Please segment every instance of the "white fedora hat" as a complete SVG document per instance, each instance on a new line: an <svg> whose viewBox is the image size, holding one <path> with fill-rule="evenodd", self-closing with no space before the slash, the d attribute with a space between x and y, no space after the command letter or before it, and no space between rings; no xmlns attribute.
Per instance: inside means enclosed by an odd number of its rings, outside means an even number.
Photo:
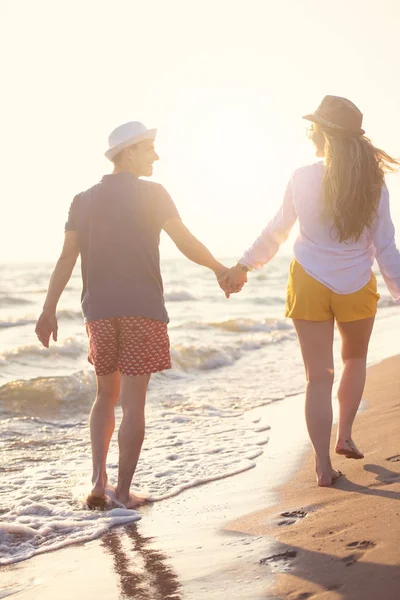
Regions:
<svg viewBox="0 0 400 600"><path fill-rule="evenodd" d="M109 147L105 154L106 157L111 160L120 152L125 148L148 139L154 140L158 131L155 129L148 130L142 122L129 122L119 126L110 133L108 140Z"/></svg>

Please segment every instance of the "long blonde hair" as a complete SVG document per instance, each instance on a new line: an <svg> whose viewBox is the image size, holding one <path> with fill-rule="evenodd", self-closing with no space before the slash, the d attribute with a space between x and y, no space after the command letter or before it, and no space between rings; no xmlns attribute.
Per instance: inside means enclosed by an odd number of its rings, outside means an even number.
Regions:
<svg viewBox="0 0 400 600"><path fill-rule="evenodd" d="M323 136L325 159L325 173L323 181L323 212L325 217L333 221L334 227L340 242L351 241L357 241L361 236L365 228L371 228L378 207L382 187L385 182L385 173L397 171L400 163L385 152L375 147L367 137L347 135L318 126L313 128Z"/></svg>

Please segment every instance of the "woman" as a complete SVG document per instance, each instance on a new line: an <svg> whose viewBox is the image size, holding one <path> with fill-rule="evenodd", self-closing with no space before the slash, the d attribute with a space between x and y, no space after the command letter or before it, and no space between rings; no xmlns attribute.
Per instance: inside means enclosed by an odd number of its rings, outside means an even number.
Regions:
<svg viewBox="0 0 400 600"><path fill-rule="evenodd" d="M336 319L342 342L343 371L338 391L339 417L336 453L355 459L364 458L352 440L352 428L365 385L367 351L379 299L375 277L371 270L375 258L389 290L395 300L400 303L400 255L395 244L394 229L389 210L389 195L384 180L385 171L395 171L400 163L372 145L362 128L362 112L347 99L326 95L316 112L303 118L311 121L310 136L316 148L316 156L326 159L295 171L291 178L280 210L235 267L230 270L222 285L227 293L240 289L247 279L247 271L260 268L272 259L298 218L301 232L294 245L294 259L291 264L287 291L286 316L293 319L302 352L307 380L306 393L306 418L308 431L315 451L317 481L320 486L330 486L341 474L332 467L329 450L332 422L331 396L334 377L333 346L334 323Z"/></svg>

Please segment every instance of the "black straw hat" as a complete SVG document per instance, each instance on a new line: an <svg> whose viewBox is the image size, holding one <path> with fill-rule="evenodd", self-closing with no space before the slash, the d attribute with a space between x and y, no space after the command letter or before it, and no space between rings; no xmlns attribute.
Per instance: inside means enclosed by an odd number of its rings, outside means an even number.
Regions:
<svg viewBox="0 0 400 600"><path fill-rule="evenodd" d="M330 95L326 95L314 113L304 116L303 118L332 130L346 134L357 135L362 135L366 132L362 128L363 115L359 109L352 102L345 98Z"/></svg>

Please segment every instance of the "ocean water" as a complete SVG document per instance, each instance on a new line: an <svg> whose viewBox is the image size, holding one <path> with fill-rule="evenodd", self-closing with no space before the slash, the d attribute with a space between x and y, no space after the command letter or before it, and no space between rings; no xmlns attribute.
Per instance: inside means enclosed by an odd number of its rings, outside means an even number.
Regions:
<svg viewBox="0 0 400 600"><path fill-rule="evenodd" d="M162 266L166 301L171 321L169 328L173 368L152 378L148 393L146 437L134 482L135 487L156 501L181 493L186 489L212 480L235 475L255 466L269 439L268 404L284 401L288 396L300 393L304 386L303 367L292 324L284 318L285 289L290 255L279 255L264 271L252 273L243 292L226 301L212 273L183 259L164 261ZM140 519L139 512L118 508L105 513L85 510L84 499L89 489L91 469L88 416L95 392L93 369L87 361L87 340L80 308L80 273L77 267L59 305L59 341L48 350L40 346L34 333L35 322L42 306L52 266L48 264L0 265L0 564L8 564L70 544L95 538L113 526ZM399 320L399 309L390 298L378 273L381 300L369 361L376 361L396 352L396 331ZM108 461L109 481L115 484L117 471L117 447L113 439ZM264 407L262 417L253 415L255 407ZM117 429L122 414L117 407Z"/></svg>

